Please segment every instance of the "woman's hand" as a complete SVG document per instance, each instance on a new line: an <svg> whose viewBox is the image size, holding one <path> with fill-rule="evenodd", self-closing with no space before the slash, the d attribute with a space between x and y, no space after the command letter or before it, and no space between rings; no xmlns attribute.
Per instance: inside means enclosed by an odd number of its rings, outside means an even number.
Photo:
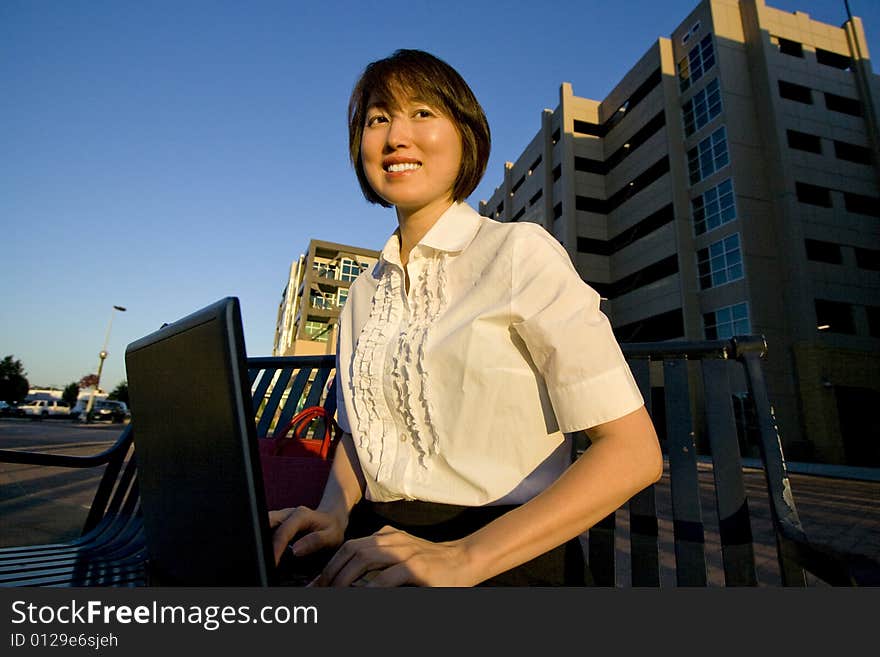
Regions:
<svg viewBox="0 0 880 657"><path fill-rule="evenodd" d="M338 515L322 512L302 506L269 512L269 524L273 531L273 549L276 565L293 538L304 533L292 546L295 555L302 556L314 553L323 548L332 548L342 544L346 525Z"/></svg>
<svg viewBox="0 0 880 657"><path fill-rule="evenodd" d="M436 543L421 539L386 525L373 535L345 542L310 586L356 586L389 587L406 585L459 587L472 586L479 582L468 579L467 553L459 541Z"/></svg>
<svg viewBox="0 0 880 657"><path fill-rule="evenodd" d="M342 544L350 512L362 495L365 485L351 434L344 432L336 449L330 474L317 510L302 506L268 512L270 527L274 529L273 540L274 559L277 564L290 543L298 535L303 535L292 545L295 555L304 556L315 553L324 548L336 548Z"/></svg>

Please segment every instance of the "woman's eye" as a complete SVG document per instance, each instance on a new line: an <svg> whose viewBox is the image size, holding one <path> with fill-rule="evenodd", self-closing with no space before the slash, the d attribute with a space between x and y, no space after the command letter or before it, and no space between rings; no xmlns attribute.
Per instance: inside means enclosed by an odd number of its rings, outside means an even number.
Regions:
<svg viewBox="0 0 880 657"><path fill-rule="evenodd" d="M433 116L433 112L428 109L420 109L415 112L415 116L419 118L428 118Z"/></svg>
<svg viewBox="0 0 880 657"><path fill-rule="evenodd" d="M376 115L368 118L367 122L367 126L370 127L383 122L387 121L387 117L380 115Z"/></svg>

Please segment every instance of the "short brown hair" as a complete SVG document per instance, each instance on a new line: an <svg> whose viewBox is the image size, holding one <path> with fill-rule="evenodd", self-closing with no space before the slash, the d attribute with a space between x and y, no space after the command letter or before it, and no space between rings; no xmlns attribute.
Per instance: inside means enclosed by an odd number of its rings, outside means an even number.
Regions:
<svg viewBox="0 0 880 657"><path fill-rule="evenodd" d="M353 88L348 107L350 157L363 193L367 200L388 207L392 206L374 191L366 178L361 160L361 142L366 117L367 105L371 97L393 108L401 94L416 98L435 107L449 117L455 125L462 139L462 163L453 190L454 201L462 201L474 191L485 173L491 146L490 130L483 110L470 88L458 72L447 63L428 53L419 50L399 49L389 57L369 63Z"/></svg>

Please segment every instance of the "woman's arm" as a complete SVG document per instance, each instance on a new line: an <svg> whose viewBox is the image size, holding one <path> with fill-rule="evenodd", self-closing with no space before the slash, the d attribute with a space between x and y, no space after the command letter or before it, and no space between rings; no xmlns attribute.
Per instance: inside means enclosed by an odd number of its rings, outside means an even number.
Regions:
<svg viewBox="0 0 880 657"><path fill-rule="evenodd" d="M659 479L662 473L662 456L654 427L645 408L641 408L627 415L588 430L592 445L551 486L527 503L509 512L472 534L458 541L432 543L388 527L369 537L347 541L331 560L316 584L345 586L362 581L367 572L371 586L395 586L405 584L449 586L471 586L528 561L579 535L620 506L636 493Z"/></svg>
<svg viewBox="0 0 880 657"><path fill-rule="evenodd" d="M351 510L363 495L365 483L351 434L344 432L337 447L330 473L319 504L315 510L304 507L289 508L270 512L270 526L275 530L273 536L273 549L277 563L290 541L301 532L308 532L293 544L294 553L302 556L313 553L322 548L341 545Z"/></svg>
<svg viewBox="0 0 880 657"><path fill-rule="evenodd" d="M525 562L581 534L619 507L638 492L658 480L662 474L663 460L655 430L645 408L636 411L620 418L592 428L588 432L592 445L552 485L529 502L506 514L460 542L466 554L467 569L475 583L482 581Z"/></svg>

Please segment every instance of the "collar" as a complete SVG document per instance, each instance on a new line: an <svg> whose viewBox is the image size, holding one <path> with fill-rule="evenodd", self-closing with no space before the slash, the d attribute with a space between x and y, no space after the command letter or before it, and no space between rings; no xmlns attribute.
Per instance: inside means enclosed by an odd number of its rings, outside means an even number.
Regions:
<svg viewBox="0 0 880 657"><path fill-rule="evenodd" d="M439 251L452 252L458 252L463 250L472 242L480 228L481 219L479 214L467 204L462 202L456 202L451 205L436 221L414 248L414 250L420 246ZM380 261L400 265L400 244L397 230L387 241L381 252Z"/></svg>

